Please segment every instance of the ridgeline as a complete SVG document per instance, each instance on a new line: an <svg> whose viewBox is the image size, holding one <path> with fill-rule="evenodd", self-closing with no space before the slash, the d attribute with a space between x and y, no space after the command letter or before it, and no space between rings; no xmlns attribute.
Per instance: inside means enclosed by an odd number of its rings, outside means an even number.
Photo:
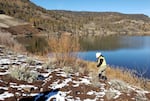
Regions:
<svg viewBox="0 0 150 101"><path fill-rule="evenodd" d="M93 36L98 35L104 35L102 36L111 35L150 35L150 19L148 16L141 14L125 14L114 12L82 12L54 10L47 10L43 8L36 5L29 0L10 0L0 0L0 12L1 14L5 14L24 21L29 23L37 29L40 33L53 34L59 34L63 32L67 32L73 34L84 36L85 35Z"/></svg>

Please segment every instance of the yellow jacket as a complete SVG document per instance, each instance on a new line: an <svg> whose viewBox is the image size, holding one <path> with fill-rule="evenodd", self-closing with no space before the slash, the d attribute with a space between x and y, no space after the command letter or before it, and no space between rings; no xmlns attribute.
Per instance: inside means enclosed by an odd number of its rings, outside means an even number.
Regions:
<svg viewBox="0 0 150 101"><path fill-rule="evenodd" d="M97 63L97 67L107 66L106 65L106 61L104 57L104 55L103 57L102 55L98 57Z"/></svg>

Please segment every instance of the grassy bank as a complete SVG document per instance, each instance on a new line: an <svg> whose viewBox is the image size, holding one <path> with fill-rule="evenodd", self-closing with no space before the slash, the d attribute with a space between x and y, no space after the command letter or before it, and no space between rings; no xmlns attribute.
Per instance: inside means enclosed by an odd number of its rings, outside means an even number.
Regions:
<svg viewBox="0 0 150 101"><path fill-rule="evenodd" d="M33 56L37 58L46 62L48 67L50 65L55 65L56 67L63 68L66 73L69 74L70 72L73 73L79 72L84 75L90 75L88 76L92 77L93 85L97 85L97 83L99 80L97 74L98 76L98 69L96 66L96 62L91 62L78 59L76 55L78 54L70 54L73 52L81 51L81 49L78 38L71 36L65 36L63 35L59 37L52 37L47 40L49 48L48 52L45 52L45 54L42 53L42 57L41 55L30 54ZM108 78L108 81L115 79L118 79L130 84L136 86L143 88L147 90L150 90L150 82L144 78L140 78L135 75L132 70L126 70L119 68L108 66L107 71L106 69L106 74ZM0 44L10 48L16 51L24 51L24 47L15 40L10 33L1 31L0 34ZM47 54L48 53L53 53L52 56L53 57L48 57ZM65 56L64 54L65 52Z"/></svg>
<svg viewBox="0 0 150 101"><path fill-rule="evenodd" d="M94 79L95 79L93 83L94 83L98 82L96 81L98 73L98 68L96 66L96 62L90 62L82 60L80 60L71 55L71 52L77 51L81 51L81 46L80 48L79 40L77 38L73 37L63 36L58 37L60 38L54 39L56 38L49 39L49 45L53 52L56 52L55 57L58 63L64 66L72 66L72 69L68 68L69 69L65 71L69 72L68 71L73 69L75 73L77 71L82 73L85 74L89 75ZM106 69L106 74L108 78L108 80L117 79L121 80L132 85L140 87L146 89L150 90L150 82L144 78L143 77L139 77L135 75L134 71L125 69L118 67L114 67L108 66L107 71ZM63 56L56 53L68 53ZM76 55L75 57L77 57Z"/></svg>

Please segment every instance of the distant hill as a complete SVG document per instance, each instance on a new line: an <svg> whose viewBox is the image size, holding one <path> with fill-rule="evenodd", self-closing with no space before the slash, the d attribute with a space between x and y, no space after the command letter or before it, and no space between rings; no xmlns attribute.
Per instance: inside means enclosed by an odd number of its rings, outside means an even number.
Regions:
<svg viewBox="0 0 150 101"><path fill-rule="evenodd" d="M0 0L0 13L12 16L13 17L23 20L30 23L31 24L37 29L41 32L52 34L58 34L62 32L68 32L73 34L82 35L107 35L120 34L127 35L125 34L131 35L135 35L133 34L139 35L143 35L147 34L150 35L150 19L148 16L141 14L125 14L114 12L81 12L65 11L47 10L34 4L28 0L10 0Z"/></svg>

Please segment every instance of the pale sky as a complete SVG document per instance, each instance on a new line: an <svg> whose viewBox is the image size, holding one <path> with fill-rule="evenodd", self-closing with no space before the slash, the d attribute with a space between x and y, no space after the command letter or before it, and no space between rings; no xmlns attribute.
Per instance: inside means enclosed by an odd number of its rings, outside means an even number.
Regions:
<svg viewBox="0 0 150 101"><path fill-rule="evenodd" d="M87 11L104 12L118 12L128 14L144 14L149 16L150 18L150 0L29 0L31 1L37 5L42 7L48 10L63 10L80 11Z"/></svg>

